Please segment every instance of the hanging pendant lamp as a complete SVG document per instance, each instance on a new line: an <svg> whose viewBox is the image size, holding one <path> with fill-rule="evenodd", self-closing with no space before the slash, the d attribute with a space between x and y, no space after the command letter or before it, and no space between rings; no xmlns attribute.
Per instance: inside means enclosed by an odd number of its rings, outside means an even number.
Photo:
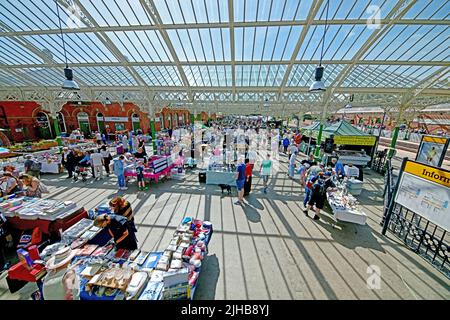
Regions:
<svg viewBox="0 0 450 320"><path fill-rule="evenodd" d="M56 0L55 1L57 8L57 12L59 23L59 25L61 36L63 46L63 50L64 54L66 67L64 69L64 74L66 79L65 79L63 83L62 88L68 90L80 90L80 88L78 84L73 80L73 71L68 65L66 53L65 44L62 30L60 14L59 13L59 6Z"/></svg>
<svg viewBox="0 0 450 320"><path fill-rule="evenodd" d="M315 80L311 85L309 89L309 92L322 92L326 91L326 88L324 83L322 80L323 75L324 71L324 67L321 64L323 56L323 52L325 40L327 30L328 8L329 10L329 0L327 0L326 9L326 17L324 31L322 42L321 54L319 64L316 68L315 71Z"/></svg>

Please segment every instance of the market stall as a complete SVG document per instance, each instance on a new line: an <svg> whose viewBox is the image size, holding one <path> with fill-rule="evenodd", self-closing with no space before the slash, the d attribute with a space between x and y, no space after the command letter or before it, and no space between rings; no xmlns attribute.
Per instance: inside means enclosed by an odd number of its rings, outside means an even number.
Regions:
<svg viewBox="0 0 450 320"><path fill-rule="evenodd" d="M365 213L359 208L357 199L353 195L349 193L347 186L347 181L343 181L341 184L337 184L338 190L333 192L327 192L327 198L328 202L332 210L332 217L336 222L341 221L354 223L362 225L366 224L367 217Z"/></svg>
<svg viewBox="0 0 450 320"><path fill-rule="evenodd" d="M339 121L327 127L323 130L323 138L325 141L325 154L323 162L329 164L330 162L329 158L336 157L344 164L352 164L361 167L365 167L371 161L371 157L377 138L360 130L349 123L345 121ZM329 143L329 149L326 144Z"/></svg>
<svg viewBox="0 0 450 320"><path fill-rule="evenodd" d="M8 278L38 283L39 291L42 291L42 280L46 274L46 267L40 261L48 262L53 257L65 251L70 252L72 257L71 265L76 273L80 289L79 296L80 300L170 300L193 299L202 267L205 262L213 230L211 223L190 217L185 217L175 231L169 244L164 251L156 252L146 252L138 249L133 251L122 249L116 249L112 243L98 244L92 240L103 231L93 225L93 220L83 219L67 231L63 233L61 242L52 244L39 253L34 247L18 252L21 258L20 262L8 269Z"/></svg>
<svg viewBox="0 0 450 320"><path fill-rule="evenodd" d="M20 230L30 230L39 227L43 234L58 236L59 230L65 230L83 218L88 216L84 208L77 206L73 201L63 201L48 199L32 198L12 195L0 199L0 212L7 218L10 225L13 229Z"/></svg>
<svg viewBox="0 0 450 320"><path fill-rule="evenodd" d="M172 156L152 156L148 161L147 167L145 169L143 174L145 179L152 180L156 182L163 178L171 175L171 170L176 166L172 159ZM136 161L135 163L130 164L125 167L125 177L137 177L136 168Z"/></svg>

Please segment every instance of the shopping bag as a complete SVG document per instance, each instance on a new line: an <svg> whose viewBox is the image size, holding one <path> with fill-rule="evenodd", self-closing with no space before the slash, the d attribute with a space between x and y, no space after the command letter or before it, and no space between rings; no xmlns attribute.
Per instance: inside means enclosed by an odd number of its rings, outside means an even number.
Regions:
<svg viewBox="0 0 450 320"><path fill-rule="evenodd" d="M39 188L40 192L43 193L50 193L46 185L41 182L40 181Z"/></svg>

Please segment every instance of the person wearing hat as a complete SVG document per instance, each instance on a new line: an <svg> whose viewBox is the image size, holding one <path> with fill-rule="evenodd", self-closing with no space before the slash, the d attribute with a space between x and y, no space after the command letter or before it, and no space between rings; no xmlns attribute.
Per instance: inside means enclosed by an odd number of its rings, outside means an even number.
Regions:
<svg viewBox="0 0 450 320"><path fill-rule="evenodd" d="M78 300L80 290L78 277L74 269L75 265L69 268L71 262L76 253L76 252L69 247L65 247L54 254L46 263L46 269L47 273L43 281L42 293L43 293L44 300Z"/></svg>
<svg viewBox="0 0 450 320"><path fill-rule="evenodd" d="M326 199L326 193L330 191L336 191L336 186L331 179L332 173L328 171L324 173L322 172L319 173L317 181L313 185L311 191L312 191L310 201L309 199L308 206L304 211L305 215L308 215L308 210L312 209L313 205L315 205L315 214L313 218L315 220L320 220L320 211L323 207Z"/></svg>
<svg viewBox="0 0 450 320"><path fill-rule="evenodd" d="M103 214L96 217L94 221L94 224L96 227L105 228L113 239L117 249L136 250L137 248L137 239L135 235L135 228L133 228L127 218L119 215L113 214Z"/></svg>
<svg viewBox="0 0 450 320"><path fill-rule="evenodd" d="M71 178L73 177L73 173L75 170L76 162L77 164L76 158L72 150L69 150L69 148L64 146L61 161L61 163L67 171L68 175L67 179Z"/></svg>

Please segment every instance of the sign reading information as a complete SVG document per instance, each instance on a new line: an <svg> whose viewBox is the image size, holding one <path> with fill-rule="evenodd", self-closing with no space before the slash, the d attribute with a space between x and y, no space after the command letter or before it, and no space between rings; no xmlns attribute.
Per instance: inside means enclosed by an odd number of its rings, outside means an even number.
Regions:
<svg viewBox="0 0 450 320"><path fill-rule="evenodd" d="M450 210L449 206L450 198L450 171L407 160L404 171L401 177L395 201L410 210L448 231L450 231Z"/></svg>
<svg viewBox="0 0 450 320"><path fill-rule="evenodd" d="M334 142L335 144L344 145L352 145L367 146L371 146L375 145L376 140L376 136L334 136Z"/></svg>

